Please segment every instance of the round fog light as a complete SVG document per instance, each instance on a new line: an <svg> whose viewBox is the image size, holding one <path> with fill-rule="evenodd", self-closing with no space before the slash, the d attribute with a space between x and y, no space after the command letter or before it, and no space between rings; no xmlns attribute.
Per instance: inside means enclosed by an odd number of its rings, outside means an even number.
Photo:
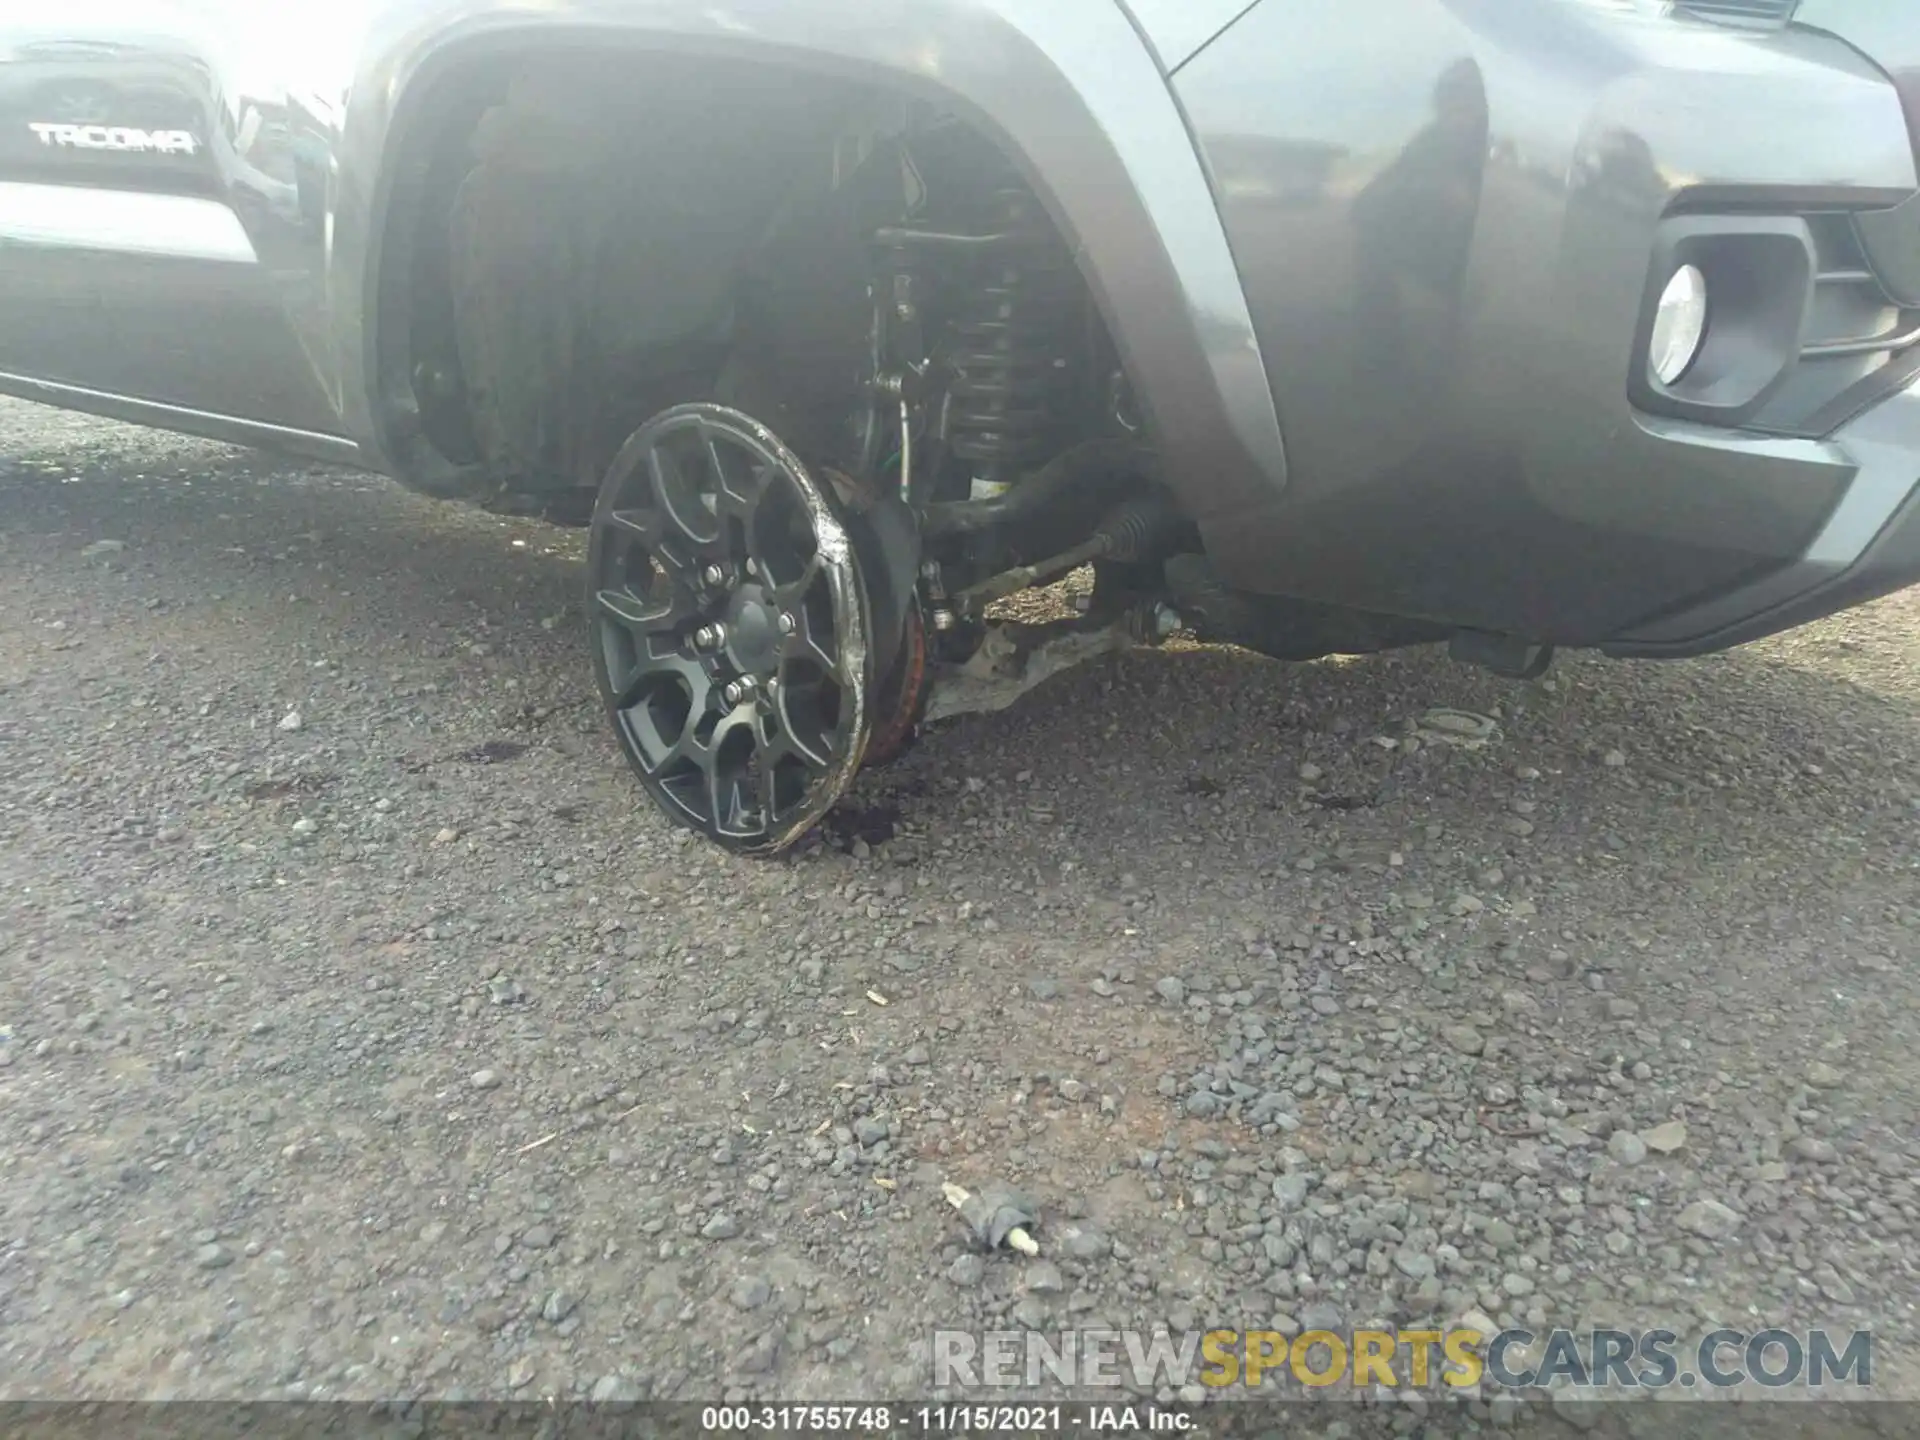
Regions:
<svg viewBox="0 0 1920 1440"><path fill-rule="evenodd" d="M1706 329L1707 299L1705 276L1695 265L1682 265L1672 276L1659 300L1649 348L1649 363L1652 374L1663 385L1670 386L1682 378L1697 358Z"/></svg>

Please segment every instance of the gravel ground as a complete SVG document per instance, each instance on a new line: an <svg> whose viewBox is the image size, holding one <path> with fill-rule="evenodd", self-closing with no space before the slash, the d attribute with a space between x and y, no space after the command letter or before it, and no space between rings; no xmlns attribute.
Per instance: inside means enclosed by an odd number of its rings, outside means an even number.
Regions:
<svg viewBox="0 0 1920 1440"><path fill-rule="evenodd" d="M414 498L383 481L0 401L0 1389L25 1396L895 1397L924 1395L933 1326L1303 1326L1484 1316L1520 1324L1873 1326L1882 1392L1920 1397L1910 1357L1920 1329L1920 969L1920 591L1731 656L1661 666L1574 658L1534 684L1499 682L1427 652L1294 668L1192 646L1120 657L1052 682L1007 715L958 720L861 785L820 842L781 863L733 861L657 821L602 733L573 616L581 536ZM970 1253L939 1185L1015 1182L1042 1204L1040 1262ZM1496 716L1500 733L1480 751L1417 730L1438 705Z"/></svg>

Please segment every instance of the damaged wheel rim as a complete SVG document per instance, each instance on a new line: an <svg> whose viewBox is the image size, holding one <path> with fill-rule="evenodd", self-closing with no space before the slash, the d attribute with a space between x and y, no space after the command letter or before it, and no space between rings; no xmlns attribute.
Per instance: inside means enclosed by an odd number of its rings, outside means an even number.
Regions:
<svg viewBox="0 0 1920 1440"><path fill-rule="evenodd" d="M653 419L629 440L603 483L591 531L589 599L594 665L621 747L650 794L669 816L730 848L764 854L795 842L838 799L858 768L867 738L868 625L852 547L825 489L773 434L740 412L705 404L676 407Z"/></svg>

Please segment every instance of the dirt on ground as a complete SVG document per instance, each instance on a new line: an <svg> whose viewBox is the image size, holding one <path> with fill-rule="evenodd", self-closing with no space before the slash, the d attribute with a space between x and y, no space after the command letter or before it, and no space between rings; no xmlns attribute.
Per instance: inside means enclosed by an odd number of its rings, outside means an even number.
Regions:
<svg viewBox="0 0 1920 1440"><path fill-rule="evenodd" d="M0 402L0 1391L18 1397L895 1398L930 1395L932 1331L1075 1327L1336 1329L1368 1322L1874 1331L1879 1390L1915 1399L1920 1290L1920 592L1717 658L1654 665L1569 656L1541 681L1504 682L1423 651L1294 667L1176 642L1054 679L1007 714L954 720L858 787L815 840L780 862L730 859L661 822L616 754L591 690L578 611L581 535L416 498L384 480ZM940 1187L1012 1183L1039 1205L1037 1259L974 1249ZM1436 708L1492 718L1486 744L1465 747Z"/></svg>

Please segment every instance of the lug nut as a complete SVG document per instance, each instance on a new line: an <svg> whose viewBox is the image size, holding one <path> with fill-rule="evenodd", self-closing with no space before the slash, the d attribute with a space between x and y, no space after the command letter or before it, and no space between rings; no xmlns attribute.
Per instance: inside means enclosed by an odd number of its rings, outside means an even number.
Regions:
<svg viewBox="0 0 1920 1440"><path fill-rule="evenodd" d="M781 634L790 635L794 633L797 627L797 621L793 614L784 612L780 615L777 623Z"/></svg>
<svg viewBox="0 0 1920 1440"><path fill-rule="evenodd" d="M720 586L726 581L726 571L720 566L716 564L707 566L703 572L703 580L710 586Z"/></svg>
<svg viewBox="0 0 1920 1440"><path fill-rule="evenodd" d="M756 577L759 573L759 568L756 560L749 558L745 562L745 570L748 575Z"/></svg>
<svg viewBox="0 0 1920 1440"><path fill-rule="evenodd" d="M741 703L747 692L747 687L741 682L736 681L728 684L723 691L726 702L731 705L737 705Z"/></svg>
<svg viewBox="0 0 1920 1440"><path fill-rule="evenodd" d="M693 637L697 647L706 650L718 649L725 642L726 634L724 626L716 624L700 626L695 632Z"/></svg>

